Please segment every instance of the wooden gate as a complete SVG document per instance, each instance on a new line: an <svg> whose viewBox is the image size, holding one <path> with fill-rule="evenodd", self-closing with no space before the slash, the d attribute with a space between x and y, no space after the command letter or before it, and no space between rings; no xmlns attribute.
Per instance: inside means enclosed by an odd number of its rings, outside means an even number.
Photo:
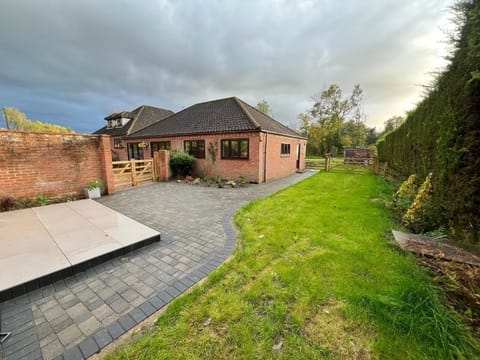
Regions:
<svg viewBox="0 0 480 360"><path fill-rule="evenodd" d="M118 161L112 161L115 190L119 190L129 188L129 187L152 182L154 178L153 159L148 159L144 160Z"/></svg>
<svg viewBox="0 0 480 360"><path fill-rule="evenodd" d="M372 157L359 158L361 157L351 157L339 158L325 157L325 171L347 172L358 173L378 173L378 161L376 157L370 158Z"/></svg>

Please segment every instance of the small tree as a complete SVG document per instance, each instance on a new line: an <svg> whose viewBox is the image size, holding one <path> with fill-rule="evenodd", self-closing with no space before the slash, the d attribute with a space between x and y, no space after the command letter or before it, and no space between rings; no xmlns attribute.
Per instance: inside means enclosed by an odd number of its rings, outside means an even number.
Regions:
<svg viewBox="0 0 480 360"><path fill-rule="evenodd" d="M196 161L195 157L183 152L172 152L170 159L170 167L172 171L172 175L175 176L179 175L182 176L192 175L193 169L195 165Z"/></svg>
<svg viewBox="0 0 480 360"><path fill-rule="evenodd" d="M257 104L256 108L263 113L269 116L272 116L272 111L271 107L267 101L266 100L262 100Z"/></svg>

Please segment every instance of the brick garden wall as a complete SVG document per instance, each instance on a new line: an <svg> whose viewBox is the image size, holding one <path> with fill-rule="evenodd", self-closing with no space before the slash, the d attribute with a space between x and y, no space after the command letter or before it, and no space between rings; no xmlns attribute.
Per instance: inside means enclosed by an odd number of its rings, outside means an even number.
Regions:
<svg viewBox="0 0 480 360"><path fill-rule="evenodd" d="M59 197L83 194L83 190L88 183L96 179L100 179L106 184L108 192L113 192L113 180L111 170L111 153L109 135L93 135L59 134L0 130L0 197L11 196L17 199L35 198L39 193L49 196Z"/></svg>

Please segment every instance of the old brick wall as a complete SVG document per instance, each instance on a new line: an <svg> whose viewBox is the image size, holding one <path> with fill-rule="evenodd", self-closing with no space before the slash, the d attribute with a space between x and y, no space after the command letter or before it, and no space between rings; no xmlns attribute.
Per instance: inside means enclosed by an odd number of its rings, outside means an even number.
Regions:
<svg viewBox="0 0 480 360"><path fill-rule="evenodd" d="M111 170L111 152L109 136L101 135L59 134L0 130L0 196L11 196L17 199L35 198L40 193L49 196L61 197L72 195L81 195L88 183L96 179L102 180L107 186L108 192L113 192L113 180Z"/></svg>

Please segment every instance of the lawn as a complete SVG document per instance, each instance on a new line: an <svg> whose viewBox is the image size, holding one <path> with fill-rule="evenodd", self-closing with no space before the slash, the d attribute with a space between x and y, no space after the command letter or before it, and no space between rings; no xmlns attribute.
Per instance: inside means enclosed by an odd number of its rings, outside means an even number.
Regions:
<svg viewBox="0 0 480 360"><path fill-rule="evenodd" d="M403 254L392 245L388 234L393 225L381 199L390 199L393 189L383 180L373 175L334 173L320 173L296 185L241 209L234 217L242 232L232 260L211 274L205 283L173 302L154 327L128 345L108 357L114 359L242 359L265 358L308 359L371 359L435 359L474 358L474 340L453 314L442 305L442 294L432 283L426 271L416 265L411 256Z"/></svg>

